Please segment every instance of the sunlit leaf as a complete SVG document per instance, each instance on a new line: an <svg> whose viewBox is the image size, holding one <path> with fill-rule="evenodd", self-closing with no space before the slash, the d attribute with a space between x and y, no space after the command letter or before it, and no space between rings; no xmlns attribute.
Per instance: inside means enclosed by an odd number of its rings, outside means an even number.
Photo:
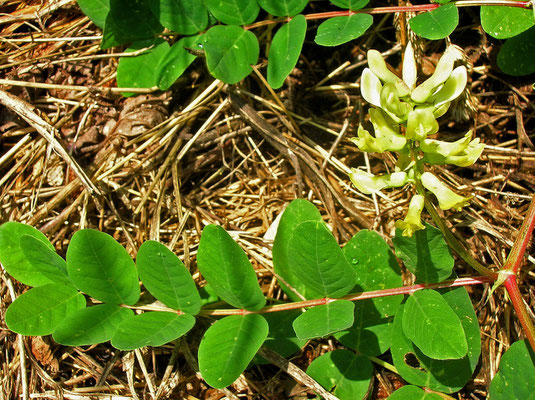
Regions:
<svg viewBox="0 0 535 400"><path fill-rule="evenodd" d="M442 400L445 398L438 394L434 393L427 392L417 386L407 385L401 387L391 394L388 398L390 400Z"/></svg>
<svg viewBox="0 0 535 400"><path fill-rule="evenodd" d="M110 10L110 0L77 0L78 5L84 14L89 17L94 24L103 30L105 24L106 18Z"/></svg>
<svg viewBox="0 0 535 400"><path fill-rule="evenodd" d="M268 58L267 79L272 88L277 89L282 86L286 78L294 68L299 58L305 37L307 25L306 18L302 15L298 15L289 22L281 27L277 32L273 38L269 52Z"/></svg>
<svg viewBox="0 0 535 400"><path fill-rule="evenodd" d="M480 16L481 18L481 25L486 33L498 39L506 39L517 35L527 30L535 24L533 10L516 7L494 6L481 6Z"/></svg>
<svg viewBox="0 0 535 400"><path fill-rule="evenodd" d="M225 24L230 25L243 25L251 23L255 20L259 12L259 7L256 0L206 0L206 5L215 18Z"/></svg>
<svg viewBox="0 0 535 400"><path fill-rule="evenodd" d="M343 16L330 18L319 25L315 39L316 43L323 46L337 46L357 38L364 34L373 23L373 17L368 14L359 13L348 16Z"/></svg>
<svg viewBox="0 0 535 400"><path fill-rule="evenodd" d="M275 16L293 16L299 13L304 9L308 2L308 0L258 0L259 5L265 10L269 13Z"/></svg>
<svg viewBox="0 0 535 400"><path fill-rule="evenodd" d="M208 14L207 9L203 1L195 0L148 0L148 5L152 12L158 19L161 24L166 28L177 33L185 35L190 35L195 34L205 29L208 24Z"/></svg>
<svg viewBox="0 0 535 400"><path fill-rule="evenodd" d="M117 328L111 339L112 345L118 349L123 350L131 350L147 346L157 347L174 340L180 337L189 331L195 324L195 319L192 315L186 314L179 315L175 313L167 312L147 312L142 314L132 316L122 321Z"/></svg>
<svg viewBox="0 0 535 400"><path fill-rule="evenodd" d="M129 309L120 307L112 304L100 304L78 310L61 321L54 331L53 336L54 340L58 343L69 346L81 346L101 343L110 340L118 325L127 318L133 316L133 311Z"/></svg>
<svg viewBox="0 0 535 400"><path fill-rule="evenodd" d="M293 323L293 327L299 339L309 339L327 336L333 333L349 328L354 323L354 303L346 300L339 300L334 302L329 303L311 308L304 313L297 317Z"/></svg>
<svg viewBox="0 0 535 400"><path fill-rule="evenodd" d="M20 239L20 246L25 257L35 271L45 276L52 282L70 282L70 278L68 277L66 263L64 259L48 246L48 244L30 235L23 235Z"/></svg>
<svg viewBox="0 0 535 400"><path fill-rule="evenodd" d="M203 377L208 384L216 388L222 388L229 385L235 381L245 369L267 337L269 327L265 319L259 314L228 316L214 323L206 332L200 343L198 352L199 368Z"/></svg>
<svg viewBox="0 0 535 400"><path fill-rule="evenodd" d="M71 284L59 283L50 283L37 287L33 288L18 297L8 308L5 315L5 320L9 329L22 335L35 336L43 336L53 333L59 323L65 318L77 311L85 307L86 303L84 296L78 292L76 288Z"/></svg>
<svg viewBox="0 0 535 400"><path fill-rule="evenodd" d="M331 0L331 4L332 3L337 6L343 8L347 8L353 10L357 10L362 8L368 4L370 0Z"/></svg>
<svg viewBox="0 0 535 400"><path fill-rule="evenodd" d="M140 295L139 281L134 263L127 251L108 234L93 229L84 229L76 232L71 239L66 256L68 272L71 279L77 288L98 300L115 304L123 304L132 305L136 303Z"/></svg>
<svg viewBox="0 0 535 400"><path fill-rule="evenodd" d="M410 19L409 23L412 30L418 35L427 39L436 40L444 38L450 35L458 25L459 19L458 10L454 3L448 3L450 4L443 5L433 10L418 15Z"/></svg>

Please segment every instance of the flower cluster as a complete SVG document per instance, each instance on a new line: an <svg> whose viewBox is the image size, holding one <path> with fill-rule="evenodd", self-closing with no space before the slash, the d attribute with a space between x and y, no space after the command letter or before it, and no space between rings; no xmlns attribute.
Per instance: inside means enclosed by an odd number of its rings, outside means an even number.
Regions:
<svg viewBox="0 0 535 400"><path fill-rule="evenodd" d="M433 74L421 84L417 85L417 68L412 47L409 43L405 51L402 69L402 79L390 71L380 53L375 50L368 51L368 68L364 69L361 79L361 91L363 98L373 106L369 111L370 119L374 129L373 135L360 125L356 137L351 140L364 152L380 152L391 151L400 153L394 173L376 176L359 169L352 169L350 175L351 181L363 193L370 194L386 188L401 187L409 183L416 183L418 187L423 187L436 196L441 209L460 209L467 204L470 198L463 197L455 193L430 172L424 172L423 164L439 165L450 164L463 167L473 164L482 153L484 146L478 139L472 139L472 131L467 132L463 138L452 143L429 138L438 132L439 127L437 118L445 114L453 100L460 96L465 89L467 81L467 72L464 66L454 67L455 61L460 58L459 51L454 46L449 47L439 61ZM423 192L412 197L406 218L402 221L397 221L396 226L403 230L403 235L410 236L417 230L424 229L420 215L424 205Z"/></svg>

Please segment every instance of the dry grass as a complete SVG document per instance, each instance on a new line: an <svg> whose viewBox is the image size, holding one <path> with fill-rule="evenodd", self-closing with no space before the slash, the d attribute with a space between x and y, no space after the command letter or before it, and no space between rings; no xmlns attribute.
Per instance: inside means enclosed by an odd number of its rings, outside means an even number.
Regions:
<svg viewBox="0 0 535 400"><path fill-rule="evenodd" d="M389 155L362 155L348 139L355 133L364 104L354 83L362 70L365 49L375 47L396 55L399 49L387 38L393 35L392 28L377 28L352 45L326 50L311 45L285 89L274 96L261 79L262 68L234 89L218 82L206 74L201 60L182 82L165 94L150 93L140 101L123 99L114 87L118 50L99 51L100 32L80 13L74 1L3 1L0 22L2 91L13 96L15 111L1 108L0 165L0 222L15 220L37 226L63 254L72 233L81 228L95 228L111 234L133 254L145 239L160 240L178 254L202 286L194 262L202 226L219 223L233 234L252 260L267 297L283 296L272 273L270 241L263 236L290 200L303 196L316 203L342 245L361 228L375 229L387 238L392 236L394 221L402 216L409 194L394 190L379 196L363 196L352 188L347 177L347 166L367 165L374 173L394 166ZM26 290L2 272L1 309L0 399L137 399L217 399L221 398L304 399L312 392L272 366L255 367L225 392L208 388L194 371L197 338L192 335L166 346L122 354L105 344L86 348L64 348L45 338L20 337L7 330L2 316L14 297ZM436 168L441 177L462 192L475 195L472 205L460 213L447 213L448 223L477 259L488 264L502 264L522 220L535 184L535 152L529 136L534 126L533 89L527 84L501 76L491 64L494 43L460 37L474 65L472 88L480 103L471 123L442 120L442 131L460 133L471 127L489 145L478 163L469 169ZM487 288L470 289L481 324L484 354L477 374L458 398L483 398L502 354L518 335L517 322L501 292L485 301ZM377 366L373 397L383 398L402 381L395 375ZM292 360L304 369L313 357L336 345L328 341L312 341ZM533 306L534 258L525 266L521 283L528 302ZM431 43L424 64L442 50ZM458 263L457 272L472 274L462 263ZM21 120L24 113L32 122ZM2 96L4 106L10 98Z"/></svg>

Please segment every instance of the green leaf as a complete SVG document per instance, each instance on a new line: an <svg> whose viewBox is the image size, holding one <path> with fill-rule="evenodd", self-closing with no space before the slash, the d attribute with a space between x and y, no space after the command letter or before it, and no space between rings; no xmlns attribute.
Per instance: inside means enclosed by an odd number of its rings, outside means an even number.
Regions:
<svg viewBox="0 0 535 400"><path fill-rule="evenodd" d="M121 322L133 315L133 311L129 309L120 307L112 304L100 304L79 310L62 320L56 328L53 334L53 338L57 343L68 346L81 346L101 343L110 340L118 326Z"/></svg>
<svg viewBox="0 0 535 400"><path fill-rule="evenodd" d="M205 29L208 24L208 14L207 9L203 1L195 0L148 0L148 6L152 12L158 19L161 24L166 28L179 34L188 35L193 35Z"/></svg>
<svg viewBox="0 0 535 400"><path fill-rule="evenodd" d="M317 358L311 363L306 372L326 389L330 391L341 400L352 400L365 398L368 391L373 374L373 367L370 361L366 357L355 354L348 350L340 349L325 354Z"/></svg>
<svg viewBox="0 0 535 400"><path fill-rule="evenodd" d="M411 294L405 304L402 322L403 330L406 336L428 357L441 360L450 359L458 359L465 356L468 350L468 346L463 328L459 318L448 304L439 293L433 290L421 290Z"/></svg>
<svg viewBox="0 0 535 400"><path fill-rule="evenodd" d="M398 389L389 396L387 400L442 400L445 398L438 394L427 392L417 386L407 385Z"/></svg>
<svg viewBox="0 0 535 400"><path fill-rule="evenodd" d="M162 90L167 90L183 73L186 69L197 57L185 49L193 47L201 40L201 36L191 36L183 38L170 47L167 41L160 39L148 41L135 42L126 52L131 52L154 45L154 47L144 53L134 57L120 57L119 64L117 70L117 82L120 87L145 88L151 88L156 86ZM133 95L133 93L122 93L127 96Z"/></svg>
<svg viewBox="0 0 535 400"><path fill-rule="evenodd" d="M211 27L203 37L203 41L206 57L206 63L211 74L216 78L221 80L226 83L231 84L237 83L248 75L252 70L251 65L256 64L259 54L259 45L256 36L251 32L243 29L237 26L219 26Z"/></svg>
<svg viewBox="0 0 535 400"><path fill-rule="evenodd" d="M10 305L5 314L5 320L9 329L19 334L31 336L42 336L50 334L55 330L57 325L66 317L79 310L85 307L86 303L84 296L78 292L76 288L71 284L59 283L51 283L31 289L20 296Z"/></svg>
<svg viewBox="0 0 535 400"><path fill-rule="evenodd" d="M274 270L285 281L280 283L281 287L291 300L297 301L301 298L285 284L286 283L306 298L311 299L317 297L315 293L311 293L304 283L297 277L293 268L293 256L289 251L289 243L290 239L294 234L295 229L302 223L308 221L322 221L321 215L314 205L306 200L302 199L296 199L289 204L284 211L280 220L272 250Z"/></svg>
<svg viewBox="0 0 535 400"><path fill-rule="evenodd" d="M535 26L526 31L506 41L498 54L497 61L498 65L503 72L510 75L515 76L527 75L535 72Z"/></svg>
<svg viewBox="0 0 535 400"><path fill-rule="evenodd" d="M514 342L501 358L498 372L494 377L490 385L490 400L501 400L520 399L531 400L535 399L535 394L531 383L535 381L535 355L527 340Z"/></svg>
<svg viewBox="0 0 535 400"><path fill-rule="evenodd" d="M206 332L200 343L198 352L199 368L204 379L209 385L219 389L227 386L234 382L245 369L267 337L269 328L266 320L259 314L228 316L214 323Z"/></svg>
<svg viewBox="0 0 535 400"><path fill-rule="evenodd" d="M470 379L478 363L481 350L481 344L479 326L470 298L465 288L461 287L453 289L439 291L443 297L460 319L465 333L468 346L468 352L466 356L460 359L448 360L435 360L424 355L406 336L403 330L402 325L404 310L404 304L400 307L394 319L394 324L392 332L392 342L391 351L394 364L402 378L412 384L419 386L425 386L433 390L450 393L460 390Z"/></svg>
<svg viewBox="0 0 535 400"><path fill-rule="evenodd" d="M272 88L277 89L283 85L284 81L296 65L304 42L307 25L306 18L302 15L298 15L289 22L281 27L277 32L273 38L269 52L268 58L267 79Z"/></svg>
<svg viewBox="0 0 535 400"><path fill-rule="evenodd" d="M52 282L62 282L71 283L70 279L67 274L66 261L53 250L44 242L30 235L23 235L20 239L20 246L26 259L31 265L34 270L48 278Z"/></svg>
<svg viewBox="0 0 535 400"><path fill-rule="evenodd" d="M364 34L373 23L373 19L372 15L359 13L348 16L343 16L330 18L319 25L315 39L315 41L318 45L327 46L337 46L357 38Z"/></svg>
<svg viewBox="0 0 535 400"><path fill-rule="evenodd" d="M200 311L201 303L200 295L190 274L184 265L176 255L165 246L155 241L148 241L143 243L139 249L136 261L139 277L148 291L157 299L161 301L168 307L192 314L196 314Z"/></svg>
<svg viewBox="0 0 535 400"><path fill-rule="evenodd" d="M343 296L348 293L355 286L355 273L347 261L334 237L323 222L307 221L298 225L290 239L288 250L292 257L294 274L309 288L311 293L315 293L316 298L325 297L335 298Z"/></svg>
<svg viewBox="0 0 535 400"><path fill-rule="evenodd" d="M371 299L355 301L354 324L347 330L335 333L334 337L345 346L356 351L361 354L369 356L377 356L386 352L389 348L391 344L391 334L393 322L393 317L385 317L380 314Z"/></svg>
<svg viewBox="0 0 535 400"><path fill-rule="evenodd" d="M451 274L454 263L453 258L440 230L426 223L425 222L426 229L415 232L412 237L406 237L402 236L402 230L396 228L396 233L393 241L397 257L403 260L405 265L416 277L418 282L433 283L440 282L448 278Z"/></svg>
<svg viewBox="0 0 535 400"><path fill-rule="evenodd" d="M98 300L115 304L122 304L133 305L138 301L140 294L139 282L137 276L137 272L133 261L126 250L108 234L90 229L86 229L75 232L68 247L66 256L68 272L73 283L83 292Z"/></svg>
<svg viewBox="0 0 535 400"><path fill-rule="evenodd" d="M147 346L157 347L174 340L182 336L192 329L196 321L192 315L186 314L179 315L175 313L167 312L146 312L142 314L131 316L120 323L111 339L111 344L116 348L120 350L131 350Z"/></svg>
<svg viewBox="0 0 535 400"><path fill-rule="evenodd" d="M458 24L459 20L458 10L454 3L450 3L439 7L431 11L425 12L410 19L409 23L412 30L418 35L427 39L436 40L444 38L450 35L454 31Z"/></svg>
<svg viewBox="0 0 535 400"><path fill-rule="evenodd" d="M106 18L110 10L110 0L77 0L78 5L84 14L97 26L102 29L104 28L105 24Z"/></svg>
<svg viewBox="0 0 535 400"><path fill-rule="evenodd" d="M20 239L24 236L28 235L33 237L44 243L49 250L54 251L54 248L43 233L31 226L16 222L6 222L0 226L0 261L7 272L14 278L24 284L30 286L38 286L53 282L51 279L34 267L32 263L25 257L21 247Z"/></svg>
<svg viewBox="0 0 535 400"><path fill-rule="evenodd" d="M245 253L222 227L214 225L209 225L204 228L201 237L197 257L198 269L216 293L225 301L237 308L255 311L261 309L265 304L266 300L258 284L255 272Z"/></svg>
<svg viewBox="0 0 535 400"><path fill-rule="evenodd" d="M288 310L290 311L268 313L262 314L269 326L269 333L267 338L263 345L275 351L280 355L285 358L289 357L297 352L306 344L307 340L302 340L296 337L292 324L297 317L302 314L301 310ZM269 364L269 362L257 354L252 361L255 364Z"/></svg>
<svg viewBox="0 0 535 400"><path fill-rule="evenodd" d="M206 0L206 5L215 18L225 24L230 25L244 25L254 22L259 12L259 6L255 0Z"/></svg>
<svg viewBox="0 0 535 400"><path fill-rule="evenodd" d="M100 47L104 49L127 43L147 39L153 39L164 29L157 19L147 6L144 0L114 0L110 2L110 11L107 16L105 23L103 39Z"/></svg>
<svg viewBox="0 0 535 400"><path fill-rule="evenodd" d="M341 8L345 8L353 10L358 10L362 8L368 4L370 0L331 0L331 3Z"/></svg>
<svg viewBox="0 0 535 400"><path fill-rule="evenodd" d="M308 0L258 0L259 5L265 10L269 13L275 16L293 16L299 13L304 9L308 2Z"/></svg>
<svg viewBox="0 0 535 400"><path fill-rule="evenodd" d="M399 265L389 246L381 236L376 232L368 230L361 230L351 238L351 240L344 246L343 251L344 255L349 263L353 266L356 274L356 285L352 292L365 291L381 290L390 288L401 287L403 284ZM403 295L397 296L390 296L372 299L373 306L377 309L379 318L393 316L396 312L399 305L403 299Z"/></svg>
<svg viewBox="0 0 535 400"><path fill-rule="evenodd" d="M339 300L337 301L314 307L297 317L293 323L293 327L298 338L303 340L327 336L333 333L349 328L354 323L354 303L347 300Z"/></svg>
<svg viewBox="0 0 535 400"><path fill-rule="evenodd" d="M517 35L527 30L535 24L533 13L533 10L516 7L492 6L481 6L480 16L481 18L481 25L486 33L495 38L500 39L506 39Z"/></svg>

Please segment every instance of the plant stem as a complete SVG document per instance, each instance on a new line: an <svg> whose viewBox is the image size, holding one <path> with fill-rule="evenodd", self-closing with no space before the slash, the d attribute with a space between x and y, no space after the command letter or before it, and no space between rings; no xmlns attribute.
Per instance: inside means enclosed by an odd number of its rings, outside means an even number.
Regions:
<svg viewBox="0 0 535 400"><path fill-rule="evenodd" d="M525 334L533 350L535 351L535 327L527 310L517 284L517 279L516 275L511 275L507 277L504 285L508 293L520 323Z"/></svg>

